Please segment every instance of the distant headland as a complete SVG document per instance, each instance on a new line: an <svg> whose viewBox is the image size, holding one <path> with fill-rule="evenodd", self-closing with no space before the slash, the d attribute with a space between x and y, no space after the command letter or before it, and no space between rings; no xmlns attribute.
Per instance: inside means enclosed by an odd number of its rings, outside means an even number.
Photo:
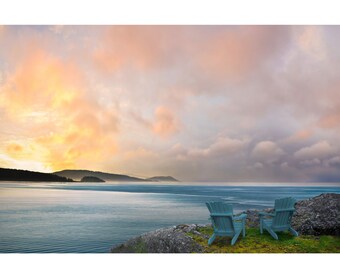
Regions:
<svg viewBox="0 0 340 270"><path fill-rule="evenodd" d="M145 179L147 180L154 181L160 181L172 182L176 182L180 181L176 179L171 176L157 176L149 178Z"/></svg>
<svg viewBox="0 0 340 270"><path fill-rule="evenodd" d="M126 182L141 182L146 183L151 182L178 182L180 181L170 176L159 176L148 178L140 178L127 175L102 172L98 171L82 170L65 170L59 171L52 173L45 173L25 170L21 170L8 168L0 168L0 181L19 181L42 182L105 182L109 181Z"/></svg>
<svg viewBox="0 0 340 270"><path fill-rule="evenodd" d="M22 181L43 182L74 182L74 180L67 177L59 176L54 174L48 173L36 172L24 170L11 169L5 168L0 168L0 181Z"/></svg>
<svg viewBox="0 0 340 270"><path fill-rule="evenodd" d="M96 177L101 179L105 181L119 181L126 182L124 181L141 182L178 182L180 181L176 179L171 176L157 176L149 178L143 178L135 177L127 175L119 174L108 173L99 171L83 170L72 170L66 169L68 170L65 170L54 172L55 175L71 178L77 181L80 181L83 177L88 176Z"/></svg>

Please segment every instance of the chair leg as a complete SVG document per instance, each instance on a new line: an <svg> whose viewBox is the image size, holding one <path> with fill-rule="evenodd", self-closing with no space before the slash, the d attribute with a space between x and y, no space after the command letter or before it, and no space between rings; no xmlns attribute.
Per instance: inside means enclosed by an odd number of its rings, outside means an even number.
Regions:
<svg viewBox="0 0 340 270"><path fill-rule="evenodd" d="M236 233L232 239L231 244L232 245L234 245L238 238L241 232L241 229L240 231Z"/></svg>
<svg viewBox="0 0 340 270"><path fill-rule="evenodd" d="M298 232L296 231L291 227L290 226L289 230L294 236L298 236Z"/></svg>
<svg viewBox="0 0 340 270"><path fill-rule="evenodd" d="M260 233L263 234L263 220L264 219L260 218Z"/></svg>
<svg viewBox="0 0 340 270"><path fill-rule="evenodd" d="M243 237L245 237L246 233L245 228L245 223L243 221L243 231L242 229L243 233Z"/></svg>
<svg viewBox="0 0 340 270"><path fill-rule="evenodd" d="M216 236L214 232L213 235L209 238L208 243L208 245L211 245L214 241L216 238Z"/></svg>
<svg viewBox="0 0 340 270"><path fill-rule="evenodd" d="M278 240L278 237L276 233L271 229L267 228L267 230L274 239Z"/></svg>

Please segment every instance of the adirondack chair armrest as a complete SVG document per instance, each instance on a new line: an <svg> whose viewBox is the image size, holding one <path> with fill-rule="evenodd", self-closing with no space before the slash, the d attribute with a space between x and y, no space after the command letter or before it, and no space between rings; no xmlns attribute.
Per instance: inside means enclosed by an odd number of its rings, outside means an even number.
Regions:
<svg viewBox="0 0 340 270"><path fill-rule="evenodd" d="M259 214L260 218L264 216L269 216L273 217L276 215L273 213L261 212L257 213Z"/></svg>
<svg viewBox="0 0 340 270"><path fill-rule="evenodd" d="M247 216L247 214L241 214L241 215L233 217L233 220L242 220L246 218Z"/></svg>

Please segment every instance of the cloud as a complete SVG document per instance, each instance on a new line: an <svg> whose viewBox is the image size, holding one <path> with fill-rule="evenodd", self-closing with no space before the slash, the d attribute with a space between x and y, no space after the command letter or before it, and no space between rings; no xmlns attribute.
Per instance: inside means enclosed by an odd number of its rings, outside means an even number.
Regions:
<svg viewBox="0 0 340 270"><path fill-rule="evenodd" d="M186 156L190 158L205 158L217 156L223 156L228 157L228 155L236 153L241 150L247 145L248 141L247 139L234 139L227 137L218 137L209 147L205 148L199 148L189 149L187 152Z"/></svg>
<svg viewBox="0 0 340 270"><path fill-rule="evenodd" d="M180 30L178 27L164 26L112 26L110 27L105 27L98 44L93 53L93 59L99 69L105 72L113 72L123 68L135 68L143 70L146 69L160 68L166 64L171 64L175 56L176 45L178 41L174 38L180 38Z"/></svg>
<svg viewBox="0 0 340 270"><path fill-rule="evenodd" d="M339 27L288 26L73 26L6 26L2 31L0 46L0 117L1 124L0 145L1 163L10 166L30 166L32 160L40 164L40 169L51 170L70 168L83 168L140 173L145 175L160 174L174 175L183 180L229 179L263 181L298 181L316 179L322 174L340 175L336 157L339 156L339 88L340 50L338 44L340 34Z"/></svg>
<svg viewBox="0 0 340 270"><path fill-rule="evenodd" d="M239 27L232 27L227 30L218 32L203 43L202 50L200 51L199 64L204 71L210 76L233 80L244 80L248 74L253 72L276 54L282 51L283 47L283 42L289 39L288 29L284 27L272 26L261 27L255 26L243 26Z"/></svg>
<svg viewBox="0 0 340 270"><path fill-rule="evenodd" d="M155 120L152 126L153 132L158 135L164 138L166 138L174 134L179 131L180 124L179 121L171 110L163 106L158 106L155 111Z"/></svg>
<svg viewBox="0 0 340 270"><path fill-rule="evenodd" d="M92 60L100 71L108 73L115 73L123 70L151 71L158 70L172 70L187 86L193 84L192 77L201 74L200 81L208 79L211 86L212 79L233 82L245 79L247 75L251 74L268 61L285 50L284 42L290 39L290 28L278 26L234 26L228 27L194 26L112 26L110 27L103 27L92 53ZM200 91L197 89L192 89L188 91Z"/></svg>
<svg viewBox="0 0 340 270"><path fill-rule="evenodd" d="M332 129L339 128L340 126L340 105L336 108L331 110L325 114L321 116L318 122L318 124L321 128L328 129Z"/></svg>
<svg viewBox="0 0 340 270"><path fill-rule="evenodd" d="M289 167L288 162L284 162L280 164L281 169L285 169L283 170L288 169L289 169Z"/></svg>
<svg viewBox="0 0 340 270"><path fill-rule="evenodd" d="M268 162L272 162L277 161L283 154L284 156L284 152L275 142L269 141L264 141L257 143L252 151L252 157L255 159L262 161Z"/></svg>
<svg viewBox="0 0 340 270"><path fill-rule="evenodd" d="M330 144L326 141L321 141L319 142L314 144L308 147L306 147L302 148L294 153L294 157L298 159L305 160L315 159L328 157L330 155L334 152L334 150Z"/></svg>
<svg viewBox="0 0 340 270"><path fill-rule="evenodd" d="M248 169L252 169L250 170L255 169L261 169L265 166L260 162L255 162L257 163L252 164L254 165L248 166Z"/></svg>
<svg viewBox="0 0 340 270"><path fill-rule="evenodd" d="M0 106L12 122L25 128L25 133L29 134L30 140L29 145L38 152L25 157L40 161L49 168L54 170L81 166L93 161L100 161L115 153L117 146L115 140L115 134L117 130L117 118L114 109L101 107L96 100L91 100L87 93L85 81L80 71L75 66L39 49L31 48L32 49L25 58L23 58L1 87L0 100ZM5 148L10 156L19 155L22 150L15 141Z"/></svg>
<svg viewBox="0 0 340 270"><path fill-rule="evenodd" d="M319 159L315 158L314 159L306 160L300 162L300 164L304 165L305 166L317 166L321 164L321 161Z"/></svg>
<svg viewBox="0 0 340 270"><path fill-rule="evenodd" d="M17 68L14 74L9 75L7 80L1 88L2 92L0 99L0 105L6 108L9 113L14 117L18 116L22 113L29 112L41 109L56 109L59 107L66 106L72 102L75 96L79 93L78 86L73 83L77 80L77 75L75 71L72 67L63 64L57 59L48 55L42 51L37 50L25 58Z"/></svg>
<svg viewBox="0 0 340 270"><path fill-rule="evenodd" d="M324 160L324 165L327 166L335 166L340 167L340 156L336 156L334 157L333 157L327 160Z"/></svg>
<svg viewBox="0 0 340 270"><path fill-rule="evenodd" d="M124 155L127 159L144 159L153 158L158 156L157 153L155 153L142 147L139 147L135 150L131 151L127 151Z"/></svg>
<svg viewBox="0 0 340 270"><path fill-rule="evenodd" d="M20 156L23 151L23 146L19 145L21 144L14 143L9 144L6 148L6 150L9 156L15 158L21 157Z"/></svg>
<svg viewBox="0 0 340 270"><path fill-rule="evenodd" d="M291 142L303 141L312 137L313 133L314 132L310 129L301 129L296 132L291 136L287 139L287 142Z"/></svg>
<svg viewBox="0 0 340 270"><path fill-rule="evenodd" d="M314 58L318 60L324 60L327 55L327 51L325 47L322 28L319 26L308 26L306 27L301 27L295 29L297 29L296 33L298 46L303 52Z"/></svg>

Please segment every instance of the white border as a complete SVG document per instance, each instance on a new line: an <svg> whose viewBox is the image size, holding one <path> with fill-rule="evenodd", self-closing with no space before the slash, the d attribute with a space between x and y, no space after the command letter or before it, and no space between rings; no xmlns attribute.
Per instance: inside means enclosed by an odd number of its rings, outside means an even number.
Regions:
<svg viewBox="0 0 340 270"><path fill-rule="evenodd" d="M44 255L32 254L13 254L9 255L0 255L2 269L31 269L38 270L83 269L81 270L94 269L102 270L109 269L117 269L121 270L125 269L170 270L190 269L199 270L205 270L217 268L252 269L259 269L263 270L270 269L282 270L291 269L305 269L312 270L329 269L334 268L338 264L339 254L99 254L95 255L91 254L67 254L63 255L57 254L48 254Z"/></svg>
<svg viewBox="0 0 340 270"><path fill-rule="evenodd" d="M211 25L222 24L340 24L340 19L339 13L340 5L339 0L213 0L115 0L35 0L5 0L0 2L0 24L120 24L207 24Z"/></svg>

